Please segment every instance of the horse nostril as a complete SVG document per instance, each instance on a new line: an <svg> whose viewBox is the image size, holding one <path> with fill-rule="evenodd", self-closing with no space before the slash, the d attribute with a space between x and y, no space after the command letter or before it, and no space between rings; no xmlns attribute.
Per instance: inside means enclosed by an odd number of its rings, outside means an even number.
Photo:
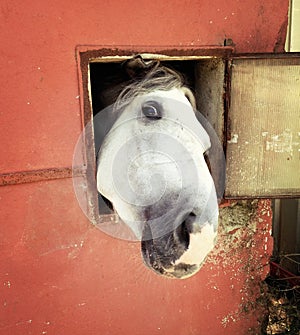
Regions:
<svg viewBox="0 0 300 335"><path fill-rule="evenodd" d="M184 222L178 226L175 231L175 235L180 243L180 244L184 246L185 250L188 249L190 241L190 233L187 226L186 221L182 221Z"/></svg>

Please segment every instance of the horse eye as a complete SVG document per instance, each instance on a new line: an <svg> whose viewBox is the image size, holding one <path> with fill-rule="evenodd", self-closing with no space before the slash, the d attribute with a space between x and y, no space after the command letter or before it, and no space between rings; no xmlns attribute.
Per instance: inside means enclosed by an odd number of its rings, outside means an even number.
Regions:
<svg viewBox="0 0 300 335"><path fill-rule="evenodd" d="M146 102L142 107L142 111L144 115L148 118L153 119L159 119L162 117L160 107L156 103L152 102Z"/></svg>

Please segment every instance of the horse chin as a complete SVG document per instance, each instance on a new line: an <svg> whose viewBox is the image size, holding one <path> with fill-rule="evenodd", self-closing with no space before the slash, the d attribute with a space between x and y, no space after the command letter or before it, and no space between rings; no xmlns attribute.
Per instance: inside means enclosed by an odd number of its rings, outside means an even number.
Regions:
<svg viewBox="0 0 300 335"><path fill-rule="evenodd" d="M146 240L142 240L141 245L143 259L146 266L158 274L162 276L170 278L183 279L189 278L198 272L203 264L207 256L213 248L215 243L216 233L214 230L213 225L207 222L201 229L195 232L190 227L186 227L184 223L173 231L161 237ZM149 227L145 227L145 231L149 237Z"/></svg>

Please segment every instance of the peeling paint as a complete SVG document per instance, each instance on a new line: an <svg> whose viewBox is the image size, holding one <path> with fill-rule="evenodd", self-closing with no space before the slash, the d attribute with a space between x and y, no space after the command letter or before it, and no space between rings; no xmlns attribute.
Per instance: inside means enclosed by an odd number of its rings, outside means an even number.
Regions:
<svg viewBox="0 0 300 335"><path fill-rule="evenodd" d="M11 282L8 280L4 282L3 285L10 289L11 287Z"/></svg>
<svg viewBox="0 0 300 335"><path fill-rule="evenodd" d="M231 144L234 143L234 144L238 143L238 136L239 138L238 134L232 134L231 139L227 142Z"/></svg>
<svg viewBox="0 0 300 335"><path fill-rule="evenodd" d="M284 132L277 134L270 134L267 132L263 132L261 136L266 137L265 142L265 147L266 151L272 151L278 153L286 153L290 154L291 157L293 157L294 151L298 152L300 148L300 140L299 131L296 136L288 129L287 128ZM295 137L299 137L296 140Z"/></svg>

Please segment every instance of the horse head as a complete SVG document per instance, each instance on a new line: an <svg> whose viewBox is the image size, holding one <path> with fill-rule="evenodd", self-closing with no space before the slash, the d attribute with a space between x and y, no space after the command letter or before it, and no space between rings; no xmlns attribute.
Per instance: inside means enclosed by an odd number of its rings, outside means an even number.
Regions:
<svg viewBox="0 0 300 335"><path fill-rule="evenodd" d="M110 202L121 219L141 242L141 251L144 263L158 274L173 278L186 278L197 272L214 246L217 233L218 219L218 204L214 183L203 155L210 147L210 139L205 129L197 119L195 113L195 100L191 91L183 85L182 78L176 72L154 64L148 64L149 70L136 79L124 88L113 107L114 122L105 137L98 152L97 167L97 188L99 193Z"/></svg>

